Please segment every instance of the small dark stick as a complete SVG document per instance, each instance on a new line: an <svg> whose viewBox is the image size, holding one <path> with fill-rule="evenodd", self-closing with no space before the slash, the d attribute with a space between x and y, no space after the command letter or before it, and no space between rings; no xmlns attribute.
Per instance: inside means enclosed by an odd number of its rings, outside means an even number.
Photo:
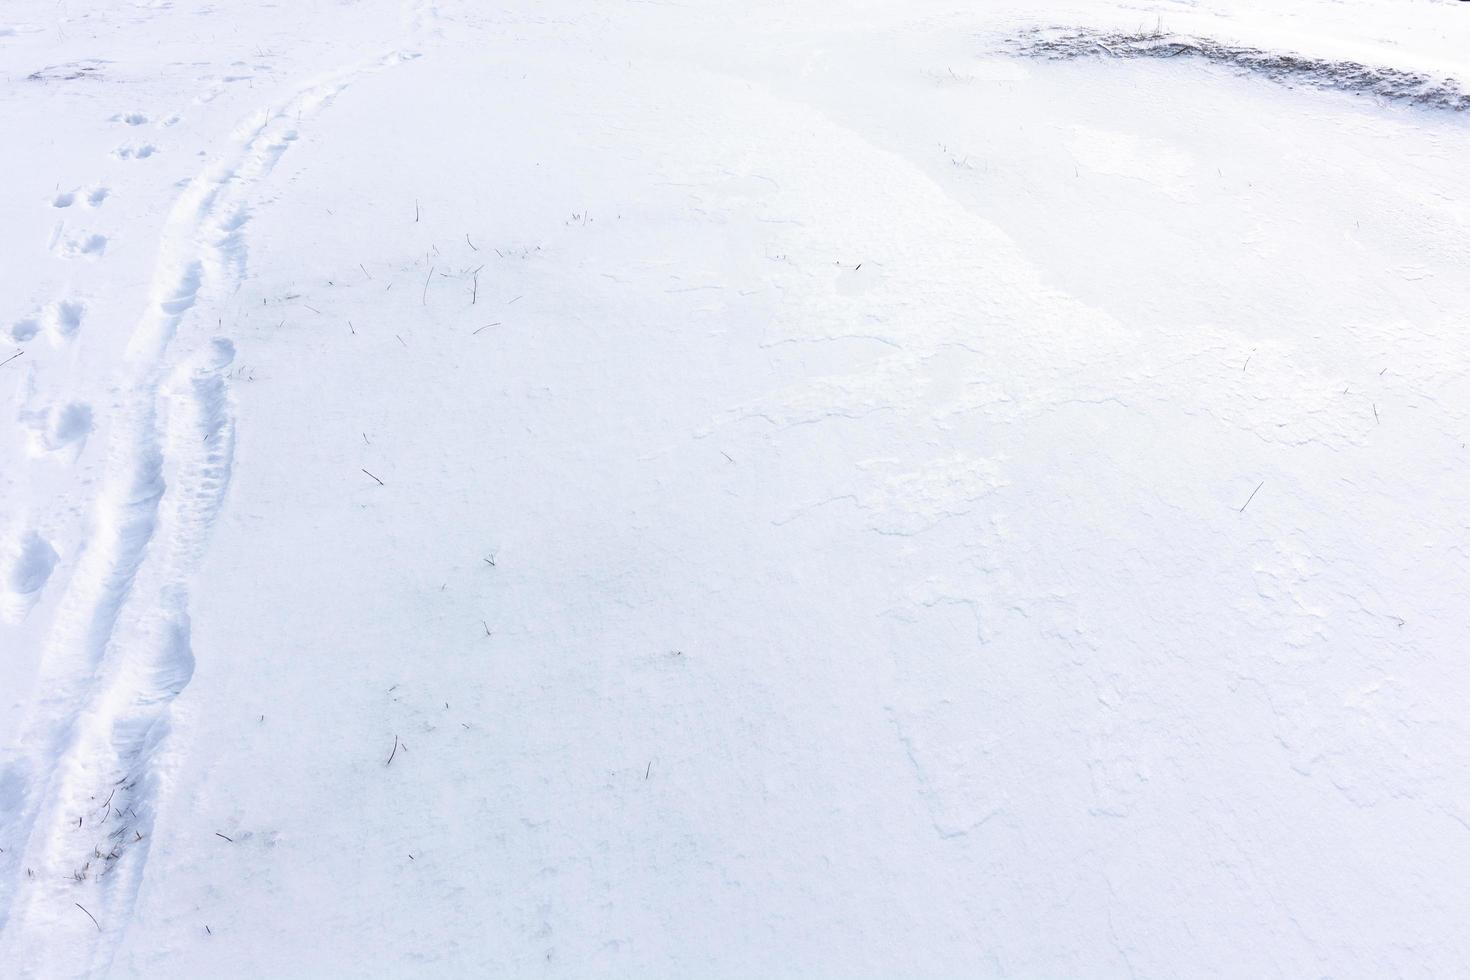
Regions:
<svg viewBox="0 0 1470 980"><path fill-rule="evenodd" d="M73 903L80 909L93 921L99 933L102 932L100 925L94 916L86 909L78 903Z"/></svg>
<svg viewBox="0 0 1470 980"><path fill-rule="evenodd" d="M366 270L364 265L360 262L360 268L364 273L365 276L370 280L373 278L367 270Z"/></svg>
<svg viewBox="0 0 1470 980"><path fill-rule="evenodd" d="M1376 423L1381 423L1378 411L1376 407L1376 403L1373 403L1373 409Z"/></svg>
<svg viewBox="0 0 1470 980"><path fill-rule="evenodd" d="M397 735L395 733L394 740L394 745L389 757L385 763L385 767L390 765L396 755L399 745L399 740Z"/></svg>
<svg viewBox="0 0 1470 980"><path fill-rule="evenodd" d="M1241 507L1239 512L1243 513L1246 508L1264 484L1264 481L1261 481L1244 504Z"/></svg>
<svg viewBox="0 0 1470 980"><path fill-rule="evenodd" d="M228 842L233 843L233 839L219 832L215 832L215 836L219 837L226 840Z"/></svg>
<svg viewBox="0 0 1470 980"><path fill-rule="evenodd" d="M651 759L646 768L645 776L645 780L649 780L648 779L651 772Z"/></svg>
<svg viewBox="0 0 1470 980"><path fill-rule="evenodd" d="M387 486L384 482L376 476L364 468L362 471L373 479L381 486Z"/></svg>
<svg viewBox="0 0 1470 980"><path fill-rule="evenodd" d="M0 361L0 366L7 364L23 355L24 351L20 350L4 361Z"/></svg>
<svg viewBox="0 0 1470 980"><path fill-rule="evenodd" d="M415 223L418 223L420 219L420 212L419 203L417 199L415 201Z"/></svg>
<svg viewBox="0 0 1470 980"><path fill-rule="evenodd" d="M472 241L470 240L469 233L466 233L466 240L469 245L473 250L477 252L478 248L474 246Z"/></svg>
<svg viewBox="0 0 1470 980"><path fill-rule="evenodd" d="M485 329L489 328L489 327L501 325L499 321L490 323L478 328L472 332L472 335L476 335Z"/></svg>
<svg viewBox="0 0 1470 980"><path fill-rule="evenodd" d="M435 270L432 265L426 278L423 290L422 305L426 305L427 290L432 278L433 273Z"/></svg>

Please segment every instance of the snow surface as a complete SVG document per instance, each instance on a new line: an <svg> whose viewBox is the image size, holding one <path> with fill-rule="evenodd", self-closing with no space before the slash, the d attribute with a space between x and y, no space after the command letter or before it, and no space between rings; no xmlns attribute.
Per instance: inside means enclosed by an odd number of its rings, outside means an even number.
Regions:
<svg viewBox="0 0 1470 980"><path fill-rule="evenodd" d="M0 973L7 977L629 976L648 977L1470 976L1470 236L1465 115L1273 79L1200 59L1034 58L1015 45L1027 30L1161 31L1470 83L1470 5L1447 0L1024 2L705 0L297 0L288 4L10 0L0 7L0 405L0 778Z"/></svg>

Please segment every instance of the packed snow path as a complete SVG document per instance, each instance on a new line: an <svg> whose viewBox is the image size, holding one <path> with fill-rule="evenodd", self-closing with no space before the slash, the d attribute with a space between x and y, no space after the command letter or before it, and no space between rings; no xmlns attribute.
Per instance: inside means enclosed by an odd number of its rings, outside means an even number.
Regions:
<svg viewBox="0 0 1470 980"><path fill-rule="evenodd" d="M1470 971L1470 748L1463 653L1470 635L1470 190L1470 120L1456 110L1470 28L1453 2L1065 8L931 4L304 3L288 10L17 0L0 24L5 118L0 396L15 407L0 439L0 968L5 976L887 976L1456 975Z"/></svg>

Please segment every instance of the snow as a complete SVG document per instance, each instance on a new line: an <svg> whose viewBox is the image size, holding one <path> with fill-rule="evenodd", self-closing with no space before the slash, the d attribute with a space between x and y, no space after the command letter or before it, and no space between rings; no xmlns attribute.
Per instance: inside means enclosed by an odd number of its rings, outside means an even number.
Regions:
<svg viewBox="0 0 1470 980"><path fill-rule="evenodd" d="M0 453L0 969L6 976L1426 976L1470 973L1470 757L1463 656L1470 630L1470 202L1463 114L1190 58L1033 57L1020 41L1038 29L1163 33L1470 84L1468 10L1449 0L1025 3L358 0L287 5L11 0L0 15L1 196Z"/></svg>

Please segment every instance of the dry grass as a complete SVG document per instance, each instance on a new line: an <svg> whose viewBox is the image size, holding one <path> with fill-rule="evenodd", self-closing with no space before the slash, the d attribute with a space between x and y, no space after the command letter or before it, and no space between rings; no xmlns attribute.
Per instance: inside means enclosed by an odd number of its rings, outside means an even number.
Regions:
<svg viewBox="0 0 1470 980"><path fill-rule="evenodd" d="M1094 57L1126 59L1187 57L1201 59L1272 79L1283 84L1303 84L1318 88L1362 94L1422 107L1459 112L1470 109L1470 97L1454 79L1438 79L1408 70L1317 58L1289 52L1273 52L1245 46L1225 44L1211 39L1164 32L1117 33L1080 29L1047 29L1027 32L1015 41L1016 52L1026 56L1060 60Z"/></svg>

